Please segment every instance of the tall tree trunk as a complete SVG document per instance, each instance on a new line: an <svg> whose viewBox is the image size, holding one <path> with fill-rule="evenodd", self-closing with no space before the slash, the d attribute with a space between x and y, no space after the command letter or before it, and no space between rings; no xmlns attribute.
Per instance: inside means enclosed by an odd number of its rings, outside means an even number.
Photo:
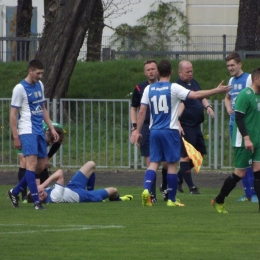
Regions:
<svg viewBox="0 0 260 260"><path fill-rule="evenodd" d="M95 0L75 0L57 1L52 1L58 3L57 8L55 8L55 3L52 3L52 8L50 8L50 12L45 19L45 25L39 48L36 54L35 58L40 60L44 63L45 71L43 81L45 85L45 95L51 99L55 98L59 99L65 96L67 92L70 78L73 71L82 45L92 16Z"/></svg>
<svg viewBox="0 0 260 260"><path fill-rule="evenodd" d="M260 50L260 38L259 40L260 34L260 1L244 0L240 0L239 9L239 16L237 32L237 38L235 48L236 51L243 50Z"/></svg>
<svg viewBox="0 0 260 260"><path fill-rule="evenodd" d="M104 26L104 17L103 19L104 12L103 7L102 0L96 0L94 9L93 18L90 23L89 30L88 29L87 48L87 61L100 61L101 57L102 37L103 30Z"/></svg>
<svg viewBox="0 0 260 260"><path fill-rule="evenodd" d="M32 9L32 0L18 0L17 10L16 25L16 37L30 37L31 27ZM28 61L29 57L29 49L30 43L29 41L25 41L21 40L23 41L17 41L17 47L16 45L17 55L17 60L20 61Z"/></svg>

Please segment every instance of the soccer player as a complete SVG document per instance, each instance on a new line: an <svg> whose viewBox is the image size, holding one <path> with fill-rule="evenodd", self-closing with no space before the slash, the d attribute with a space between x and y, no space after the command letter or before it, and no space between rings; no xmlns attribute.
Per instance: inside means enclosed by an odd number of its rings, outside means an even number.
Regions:
<svg viewBox="0 0 260 260"><path fill-rule="evenodd" d="M42 205L39 199L35 176L35 172L40 173L44 168L45 160L47 153L46 140L42 125L43 119L49 127L55 142L58 141L59 136L52 125L50 118L45 106L44 88L43 83L39 80L42 78L44 70L43 65L39 60L33 60L29 62L28 69L28 73L25 79L15 86L12 96L10 112L10 124L14 141L14 149L22 149L22 151L26 161L26 170L25 175L19 183L12 189L8 191L8 195L14 208L18 208L18 194L28 186L31 192L34 203L34 209L39 210L45 209Z"/></svg>
<svg viewBox="0 0 260 260"><path fill-rule="evenodd" d="M51 123L54 127L56 132L59 134L59 138L58 142L54 142L54 140L49 128L47 124L43 122L43 127L45 134L47 147L51 146L46 158L45 167L43 171L39 174L36 174L36 180L37 184L43 183L49 176L49 172L48 169L50 164L50 160L54 154L58 151L64 139L64 131L61 125L57 123L53 122ZM20 182L23 177L24 177L26 170L26 161L24 156L23 155L21 150L17 150L19 161L18 179ZM22 191L21 193L22 197L22 201L23 203L27 203L27 189L23 190Z"/></svg>
<svg viewBox="0 0 260 260"><path fill-rule="evenodd" d="M243 72L242 67L242 62L240 57L237 52L231 52L226 58L226 65L229 72L232 77L230 78L229 83L231 87L231 91L226 95L225 100L225 106L227 111L230 116L229 127L230 135L232 139L232 133L235 115L234 110L236 98L240 91L245 88L251 86L252 82L250 73ZM242 180L245 195L244 195L237 200L240 202L247 201L256 202L257 204L258 200L254 191L254 177L253 172L251 167L246 169L245 177Z"/></svg>
<svg viewBox="0 0 260 260"><path fill-rule="evenodd" d="M137 85L136 86L133 92L132 101L130 112L130 115L132 124L131 131L132 131L131 138L131 143L135 143L134 142L137 126L137 112L140 107L141 103L141 99L145 88L149 85L158 81L158 75L157 64L155 60L148 60L144 62L144 75L146 76L147 80ZM143 137L140 146L141 156L145 157L146 167L149 167L150 161L150 151L149 147L150 133L149 127L150 121L150 112L148 107L146 114L144 122L142 129L142 135ZM155 202L157 201L156 194L156 181L155 181L152 188L152 201ZM167 172L163 167L162 169L162 173Z"/></svg>
<svg viewBox="0 0 260 260"><path fill-rule="evenodd" d="M170 79L172 74L172 68L170 62L166 60L162 60L158 65L158 70L160 81L150 85L144 90L143 96L141 101L141 105L137 120L137 125L136 142L139 147L142 139L141 129L145 118L146 111L149 106L151 112L150 133L150 164L145 174L144 183L144 190L142 194L142 202L143 206L152 206L151 197L151 188L155 178L157 169L162 161L166 161L168 169L167 175L168 191L168 197L167 206L185 206L176 200L177 186L178 181L177 172L177 164L180 159L181 143L178 121L178 113L180 101L188 98L193 99L201 99L217 93L223 93L229 91L231 87L223 86L221 81L218 87L210 90L191 91L175 83L170 83Z"/></svg>
<svg viewBox="0 0 260 260"><path fill-rule="evenodd" d="M252 82L251 87L244 88L237 96L234 109L235 113L235 118L233 126L232 139L232 147L234 147L234 160L235 172L226 178L219 194L211 202L215 209L220 213L228 213L225 207L225 199L235 187L238 182L246 175L246 169L252 166L254 177L254 189L259 202L260 194L260 98L259 94L260 88L260 68L254 70L251 76Z"/></svg>
<svg viewBox="0 0 260 260"><path fill-rule="evenodd" d="M40 199L42 203L71 203L94 202L101 202L107 198L111 201L129 201L133 199L133 195L127 195L120 197L116 188L111 187L97 190L94 190L96 174L95 176L95 164L93 161L89 161L79 169L74 175L66 186L64 186L64 178L63 171L60 169L53 174L42 184L38 186L38 190ZM52 182L55 182L54 186L47 188Z"/></svg>

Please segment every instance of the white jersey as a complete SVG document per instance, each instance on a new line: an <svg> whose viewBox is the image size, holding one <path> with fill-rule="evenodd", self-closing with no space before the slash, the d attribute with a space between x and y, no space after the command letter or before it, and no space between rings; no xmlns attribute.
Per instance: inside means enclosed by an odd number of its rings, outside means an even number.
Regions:
<svg viewBox="0 0 260 260"><path fill-rule="evenodd" d="M46 200L46 202L52 203L50 202L57 203L73 203L78 202L80 201L79 196L79 194L73 191L69 188L68 188L56 183L55 185L45 190L47 191L48 196Z"/></svg>
<svg viewBox="0 0 260 260"><path fill-rule="evenodd" d="M145 88L141 102L141 104L145 105L149 105L151 113L150 120L150 130L169 129L179 129L178 124L178 113L179 107L181 100L185 100L191 91L176 83L164 82L158 82L148 86Z"/></svg>
<svg viewBox="0 0 260 260"><path fill-rule="evenodd" d="M45 100L44 93L44 87L41 81L37 82L33 85L30 84L24 80L22 80L21 83L17 84L13 90L11 106L19 109L18 128L18 135L25 134L32 134L30 133L39 134L43 134L42 120L43 122L43 104Z"/></svg>

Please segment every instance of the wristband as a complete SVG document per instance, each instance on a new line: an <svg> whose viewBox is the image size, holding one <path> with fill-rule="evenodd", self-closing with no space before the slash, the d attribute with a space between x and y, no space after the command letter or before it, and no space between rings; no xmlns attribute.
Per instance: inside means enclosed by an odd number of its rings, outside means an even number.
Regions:
<svg viewBox="0 0 260 260"><path fill-rule="evenodd" d="M209 104L205 109L207 110L208 107L212 108L211 104L210 106Z"/></svg>
<svg viewBox="0 0 260 260"><path fill-rule="evenodd" d="M133 131L137 129L137 123L132 123L131 126L131 131Z"/></svg>

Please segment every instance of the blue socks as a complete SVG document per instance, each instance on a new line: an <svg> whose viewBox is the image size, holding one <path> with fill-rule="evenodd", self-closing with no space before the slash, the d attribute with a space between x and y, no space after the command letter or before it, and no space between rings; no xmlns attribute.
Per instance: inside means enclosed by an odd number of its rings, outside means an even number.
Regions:
<svg viewBox="0 0 260 260"><path fill-rule="evenodd" d="M248 169L247 167L245 176L242 180L243 186L246 197L249 197L250 198L255 195L254 186L254 175L251 167L249 168Z"/></svg>
<svg viewBox="0 0 260 260"><path fill-rule="evenodd" d="M168 192L168 199L174 202L176 201L177 188L178 182L178 174L169 174L168 172L167 176L168 190L167 188Z"/></svg>
<svg viewBox="0 0 260 260"><path fill-rule="evenodd" d="M92 174L88 180L87 186L87 190L90 191L94 190L95 184L96 175L97 174L93 173Z"/></svg>
<svg viewBox="0 0 260 260"><path fill-rule="evenodd" d="M153 192L152 191L152 186L155 181L156 176L156 172L152 170L148 169L149 170L146 170L144 178L144 189L148 189L149 193Z"/></svg>
<svg viewBox="0 0 260 260"><path fill-rule="evenodd" d="M34 203L39 202L38 190L37 188L36 181L35 172L28 170L26 170L25 176L27 184L29 188L31 195L33 199Z"/></svg>

